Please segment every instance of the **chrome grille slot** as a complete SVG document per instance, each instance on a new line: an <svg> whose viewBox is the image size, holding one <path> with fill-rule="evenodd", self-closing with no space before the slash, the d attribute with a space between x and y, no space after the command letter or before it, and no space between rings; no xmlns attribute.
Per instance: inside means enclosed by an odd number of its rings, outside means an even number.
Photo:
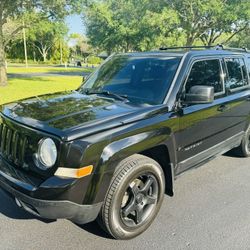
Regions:
<svg viewBox="0 0 250 250"><path fill-rule="evenodd" d="M27 137L10 128L6 125L4 124L0 124L0 154L7 160L13 163L18 166L23 167L23 166L25 162L25 154L28 143L28 141Z"/></svg>
<svg viewBox="0 0 250 250"><path fill-rule="evenodd" d="M1 144L0 151L3 155L5 151L6 141L6 135L7 129L5 125L3 125L1 136Z"/></svg>
<svg viewBox="0 0 250 250"><path fill-rule="evenodd" d="M0 149L1 147L1 136L2 132L3 124L0 124Z"/></svg>
<svg viewBox="0 0 250 250"><path fill-rule="evenodd" d="M11 148L12 144L11 146L13 131L10 129L8 129L6 135L6 156L7 156L10 161L11 159Z"/></svg>
<svg viewBox="0 0 250 250"><path fill-rule="evenodd" d="M17 149L18 145L19 135L17 132L18 131L15 131L12 139L12 143L13 147L12 150L12 159L17 159ZM15 163L16 165L16 162Z"/></svg>

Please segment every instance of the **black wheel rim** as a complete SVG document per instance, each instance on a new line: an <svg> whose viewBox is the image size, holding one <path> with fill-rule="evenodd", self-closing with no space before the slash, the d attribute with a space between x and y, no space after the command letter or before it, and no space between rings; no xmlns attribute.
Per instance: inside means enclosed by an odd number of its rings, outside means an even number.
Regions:
<svg viewBox="0 0 250 250"><path fill-rule="evenodd" d="M120 216L123 223L128 227L137 227L144 223L150 216L153 212L157 204L158 198L159 189L159 185L156 177L152 174L145 174L138 176L135 180L131 181L123 197L121 205Z"/></svg>

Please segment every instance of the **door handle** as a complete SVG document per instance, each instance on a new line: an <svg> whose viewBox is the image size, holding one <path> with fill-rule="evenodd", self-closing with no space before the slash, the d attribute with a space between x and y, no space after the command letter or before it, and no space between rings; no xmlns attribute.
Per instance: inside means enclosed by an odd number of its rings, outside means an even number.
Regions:
<svg viewBox="0 0 250 250"><path fill-rule="evenodd" d="M223 104L224 105L219 106L217 110L221 112L223 112L227 110L228 108L228 106Z"/></svg>

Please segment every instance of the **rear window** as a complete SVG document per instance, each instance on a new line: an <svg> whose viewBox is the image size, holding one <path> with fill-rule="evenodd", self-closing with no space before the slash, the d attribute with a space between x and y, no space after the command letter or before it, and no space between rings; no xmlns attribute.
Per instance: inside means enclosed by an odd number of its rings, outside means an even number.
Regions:
<svg viewBox="0 0 250 250"><path fill-rule="evenodd" d="M226 83L227 88L233 90L244 87L248 85L248 81L247 72L246 66L243 59L241 58L226 58L225 60L227 68L228 74L227 80Z"/></svg>

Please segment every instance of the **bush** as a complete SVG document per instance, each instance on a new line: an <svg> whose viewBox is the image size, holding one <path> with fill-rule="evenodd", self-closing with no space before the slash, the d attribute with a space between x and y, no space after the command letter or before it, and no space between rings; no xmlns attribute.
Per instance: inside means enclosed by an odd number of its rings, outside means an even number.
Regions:
<svg viewBox="0 0 250 250"><path fill-rule="evenodd" d="M94 56L90 56L89 58L88 56L87 63L90 64L100 64L102 61L102 59L98 57Z"/></svg>

